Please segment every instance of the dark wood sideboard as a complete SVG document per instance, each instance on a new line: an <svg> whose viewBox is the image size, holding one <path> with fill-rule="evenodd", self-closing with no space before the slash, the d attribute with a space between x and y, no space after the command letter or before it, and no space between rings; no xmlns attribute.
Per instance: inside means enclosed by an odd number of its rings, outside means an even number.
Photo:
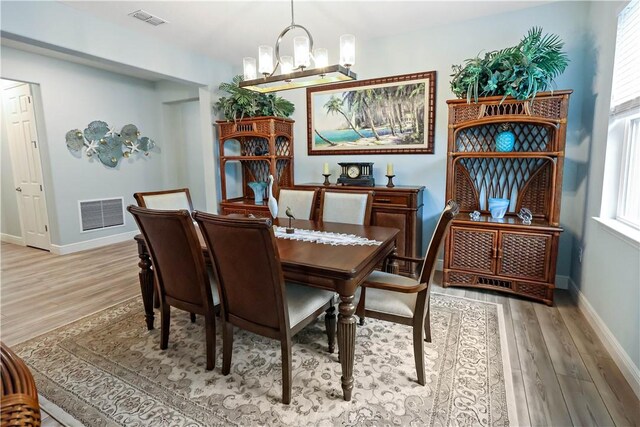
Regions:
<svg viewBox="0 0 640 427"><path fill-rule="evenodd" d="M367 192L374 191L374 196L372 210L372 225L396 228L400 230L396 243L398 254L414 257L422 257L422 230L423 186L398 186L391 188L384 186L369 187L355 186L347 186L332 184L328 186L317 183L295 185L295 189L307 189L324 188L331 191L339 191L343 190ZM413 273L412 269L414 265L405 262L399 264L401 274L409 275ZM319 208L319 193L315 204L316 208L315 217L317 217Z"/></svg>

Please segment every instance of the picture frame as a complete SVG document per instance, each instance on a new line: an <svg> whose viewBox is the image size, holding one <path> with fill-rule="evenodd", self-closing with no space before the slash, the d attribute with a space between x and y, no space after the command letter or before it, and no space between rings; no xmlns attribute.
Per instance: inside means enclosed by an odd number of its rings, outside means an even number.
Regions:
<svg viewBox="0 0 640 427"><path fill-rule="evenodd" d="M423 72L349 82L331 84L307 88L307 127L308 155L399 154L434 154L435 97L436 71Z"/></svg>

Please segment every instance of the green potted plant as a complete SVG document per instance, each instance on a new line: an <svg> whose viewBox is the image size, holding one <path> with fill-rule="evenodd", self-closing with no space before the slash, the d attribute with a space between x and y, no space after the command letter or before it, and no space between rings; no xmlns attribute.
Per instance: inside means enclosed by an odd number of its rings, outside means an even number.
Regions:
<svg viewBox="0 0 640 427"><path fill-rule="evenodd" d="M230 83L224 82L220 84L219 89L227 94L227 96L220 97L214 105L215 111L223 114L226 120L242 120L243 118L269 116L282 117L286 118L291 116L295 110L295 106L289 101L273 93L267 94L256 92L240 87L239 84L244 78L240 75L234 77Z"/></svg>
<svg viewBox="0 0 640 427"><path fill-rule="evenodd" d="M569 61L566 53L562 51L564 43L557 35L551 34L543 35L541 27L534 27L529 30L518 45L500 50L486 53L483 58L478 57L467 59L463 65L453 65L451 88L454 94L460 98L467 98L467 102L477 101L479 97L502 95L504 100L508 95L520 100L536 97L536 93L543 91L550 87L554 79L564 71Z"/></svg>

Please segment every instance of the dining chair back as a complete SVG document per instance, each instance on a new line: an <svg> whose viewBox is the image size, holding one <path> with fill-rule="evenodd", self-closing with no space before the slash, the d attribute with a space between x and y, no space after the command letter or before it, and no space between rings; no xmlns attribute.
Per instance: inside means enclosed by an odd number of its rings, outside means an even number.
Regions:
<svg viewBox="0 0 640 427"><path fill-rule="evenodd" d="M328 191L322 188L320 198L320 208L319 219L325 222L332 222L361 225L370 225L374 191L365 192L355 191Z"/></svg>
<svg viewBox="0 0 640 427"><path fill-rule="evenodd" d="M245 324L261 331L261 335L265 335L274 338L279 338L281 332L287 330L289 324L284 297L284 280L276 244L271 227L264 219L234 218L209 215L196 211L194 217L200 228L210 251L217 276L221 301L225 318L231 319L241 327Z"/></svg>
<svg viewBox="0 0 640 427"><path fill-rule="evenodd" d="M151 258L155 279L156 289L160 299L161 317L161 349L166 349L168 345L171 306L187 311L193 314L200 314L205 316L207 348L207 369L213 369L215 357L215 307L219 300L216 286L212 284L206 267L201 245L191 217L187 210L159 210L138 207L131 205L126 209L132 214L142 233Z"/></svg>
<svg viewBox="0 0 640 427"><path fill-rule="evenodd" d="M317 197L318 189L310 190L298 190L286 188L281 188L279 192L278 201L278 218L287 218L286 211L289 207L294 216L299 219L312 220L314 216L314 210L315 202Z"/></svg>
<svg viewBox="0 0 640 427"><path fill-rule="evenodd" d="M430 288L435 270L438 252L450 227L451 221L458 213L458 206L455 201L450 200L447 204L440 216L435 229L424 259L401 256L392 256L387 262L394 259L422 264L417 280L407 277L381 271L374 271L365 280L359 293L360 297L356 311L363 324L365 316L378 319L413 326L414 355L419 385L425 385L424 341L431 342L430 313Z"/></svg>
<svg viewBox="0 0 640 427"><path fill-rule="evenodd" d="M180 188L178 189L165 190L149 192L140 192L134 193L134 197L138 205L138 206L151 209L166 210L175 210L184 209L190 212L193 211L193 207L190 193L188 188Z"/></svg>
<svg viewBox="0 0 640 427"><path fill-rule="evenodd" d="M230 373L233 339L233 325L254 333L280 341L282 354L283 403L288 404L291 399L291 337L305 326L315 321L323 311L328 310L325 318L330 350L333 345L336 324L333 305L334 293L297 284L285 282L271 220L258 218L242 218L209 214L196 211L193 215L202 232L212 260L221 298L223 326L223 375Z"/></svg>

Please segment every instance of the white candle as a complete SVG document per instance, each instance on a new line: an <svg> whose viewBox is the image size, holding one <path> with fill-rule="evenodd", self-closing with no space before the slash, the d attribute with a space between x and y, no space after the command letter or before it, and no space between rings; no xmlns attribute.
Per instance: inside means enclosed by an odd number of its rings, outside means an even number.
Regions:
<svg viewBox="0 0 640 427"><path fill-rule="evenodd" d="M387 175L389 175L389 176L394 174L393 171L393 165L392 163L388 163L387 166Z"/></svg>
<svg viewBox="0 0 640 427"><path fill-rule="evenodd" d="M329 165L328 163L324 163L323 172L323 174L327 174L331 173L329 171Z"/></svg>

